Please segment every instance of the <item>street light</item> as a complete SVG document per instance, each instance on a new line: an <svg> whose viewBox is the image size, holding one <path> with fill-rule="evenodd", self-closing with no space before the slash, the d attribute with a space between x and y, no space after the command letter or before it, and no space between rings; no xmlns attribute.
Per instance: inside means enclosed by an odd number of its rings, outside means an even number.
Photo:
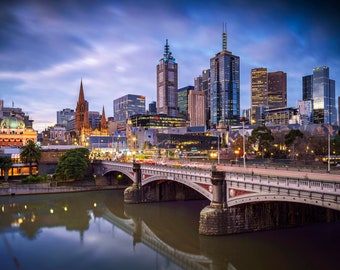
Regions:
<svg viewBox="0 0 340 270"><path fill-rule="evenodd" d="M217 163L219 166L220 162L220 134L218 131L218 148L217 159L218 157Z"/></svg>
<svg viewBox="0 0 340 270"><path fill-rule="evenodd" d="M330 132L328 129L328 165L327 172L330 173Z"/></svg>
<svg viewBox="0 0 340 270"><path fill-rule="evenodd" d="M245 131L244 129L245 123L246 122L242 121L243 131L243 165L245 169L246 167L246 160L245 145Z"/></svg>

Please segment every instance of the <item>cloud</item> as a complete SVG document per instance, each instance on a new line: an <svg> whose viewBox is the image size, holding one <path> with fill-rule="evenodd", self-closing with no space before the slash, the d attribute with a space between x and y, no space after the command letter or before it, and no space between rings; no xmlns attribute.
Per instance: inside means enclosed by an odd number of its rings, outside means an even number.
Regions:
<svg viewBox="0 0 340 270"><path fill-rule="evenodd" d="M281 70L287 73L289 104L295 105L296 99L301 97L301 77L311 73L314 66L329 65L332 79L339 80L339 38L337 34L339 23L335 8L331 4L318 6L312 0L307 6L295 1L265 1L255 4L250 0L201 2L193 1L144 1L140 3L132 0L122 1L54 1L50 0L38 1L31 1L0 3L0 41L0 97L8 103L12 100L25 111L29 111L34 123L56 123L56 111L65 108L75 108L79 91L80 80L82 79L86 98L89 102L90 110L100 111L104 104L107 117L112 115L112 101L125 94L144 94L147 98L147 103L156 99L156 66L163 54L165 39L169 39L170 48L179 65L179 87L193 85L194 77L200 75L203 69L209 68L210 59L221 49L222 22L227 22L228 40L228 49L241 58L241 109L250 108L250 68L265 66L271 71Z"/></svg>

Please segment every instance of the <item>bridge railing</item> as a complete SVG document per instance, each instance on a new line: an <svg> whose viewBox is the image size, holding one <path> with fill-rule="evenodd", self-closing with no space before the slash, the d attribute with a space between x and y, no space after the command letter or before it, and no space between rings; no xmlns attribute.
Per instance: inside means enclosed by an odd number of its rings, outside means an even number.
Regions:
<svg viewBox="0 0 340 270"><path fill-rule="evenodd" d="M245 174L235 173L226 173L226 180L229 181L243 182L250 183L254 183L267 186L276 187L284 187L288 189L292 189L308 191L312 191L337 195L340 195L340 183L327 181L321 181L306 179L291 178L266 176L258 175Z"/></svg>

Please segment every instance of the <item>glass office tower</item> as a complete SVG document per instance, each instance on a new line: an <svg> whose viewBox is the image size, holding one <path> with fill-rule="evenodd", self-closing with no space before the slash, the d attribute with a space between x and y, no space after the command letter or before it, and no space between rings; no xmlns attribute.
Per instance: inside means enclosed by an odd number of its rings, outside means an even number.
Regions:
<svg viewBox="0 0 340 270"><path fill-rule="evenodd" d="M329 79L329 68L325 66L320 67L313 68L313 82L312 91L313 109L313 113L314 123L332 124L336 124L337 119L335 103L335 81Z"/></svg>
<svg viewBox="0 0 340 270"><path fill-rule="evenodd" d="M121 97L113 101L113 105L114 119L116 121L119 123L126 123L126 122L132 115L139 114L145 114L145 96L129 94L126 95Z"/></svg>
<svg viewBox="0 0 340 270"><path fill-rule="evenodd" d="M210 59L210 76L211 80L210 99L210 116L211 126L215 127L219 125L223 125L227 127L239 124L240 116L240 57L234 55L229 51L227 51L227 37L225 32L223 32L222 39L222 51L216 54L216 56Z"/></svg>

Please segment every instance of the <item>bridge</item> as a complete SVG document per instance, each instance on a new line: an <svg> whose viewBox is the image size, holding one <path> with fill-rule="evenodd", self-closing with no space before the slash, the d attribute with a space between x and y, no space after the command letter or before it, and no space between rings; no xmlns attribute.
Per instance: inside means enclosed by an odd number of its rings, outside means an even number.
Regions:
<svg viewBox="0 0 340 270"><path fill-rule="evenodd" d="M340 211L340 175L332 175L325 173L310 173L288 172L284 170L276 170L264 169L258 170L254 169L241 171L239 167L235 173L236 167L229 167L229 170L225 169L226 191L224 201L227 206L263 201L280 201L297 202L320 206ZM211 181L211 170L196 168L178 167L159 165L151 165L141 164L142 180L140 185L145 186L152 182L165 180L179 182L195 190L209 200L213 201L213 185ZM132 163L127 163L103 161L101 164L101 174L104 175L112 171L118 171L130 178L134 184L136 181L135 174ZM216 169L224 170L222 166Z"/></svg>
<svg viewBox="0 0 340 270"><path fill-rule="evenodd" d="M201 211L200 231L205 234L220 234L221 223L236 224L248 222L245 226L247 230L251 230L249 226L256 230L261 227L266 228L273 226L278 227L278 218L273 218L273 215L282 215L282 208L287 211L286 216L292 219L294 224L304 222L315 210L310 210L302 215L295 207L289 208L294 205L318 206L324 209L335 210L336 214L331 216L338 220L340 209L340 176L327 173L290 172L283 170L270 169L240 168L229 166L219 166L208 169L159 165L154 165L101 161L96 168L96 173L105 177L111 173L116 172L122 173L131 180L132 186L126 189L124 193L124 201L128 203L137 203L157 201L162 200L158 197L160 193L170 193L174 190L160 192L161 183L179 183L185 186L211 201L211 205ZM232 227L225 228L224 224L222 231L237 232L242 232L243 229ZM269 208L270 204L276 203L281 204L286 203L288 206ZM266 213L260 219L255 212ZM330 217L329 212L319 215ZM255 204L261 208L254 208ZM205 233L206 229L212 232ZM265 219L267 224L262 224Z"/></svg>

